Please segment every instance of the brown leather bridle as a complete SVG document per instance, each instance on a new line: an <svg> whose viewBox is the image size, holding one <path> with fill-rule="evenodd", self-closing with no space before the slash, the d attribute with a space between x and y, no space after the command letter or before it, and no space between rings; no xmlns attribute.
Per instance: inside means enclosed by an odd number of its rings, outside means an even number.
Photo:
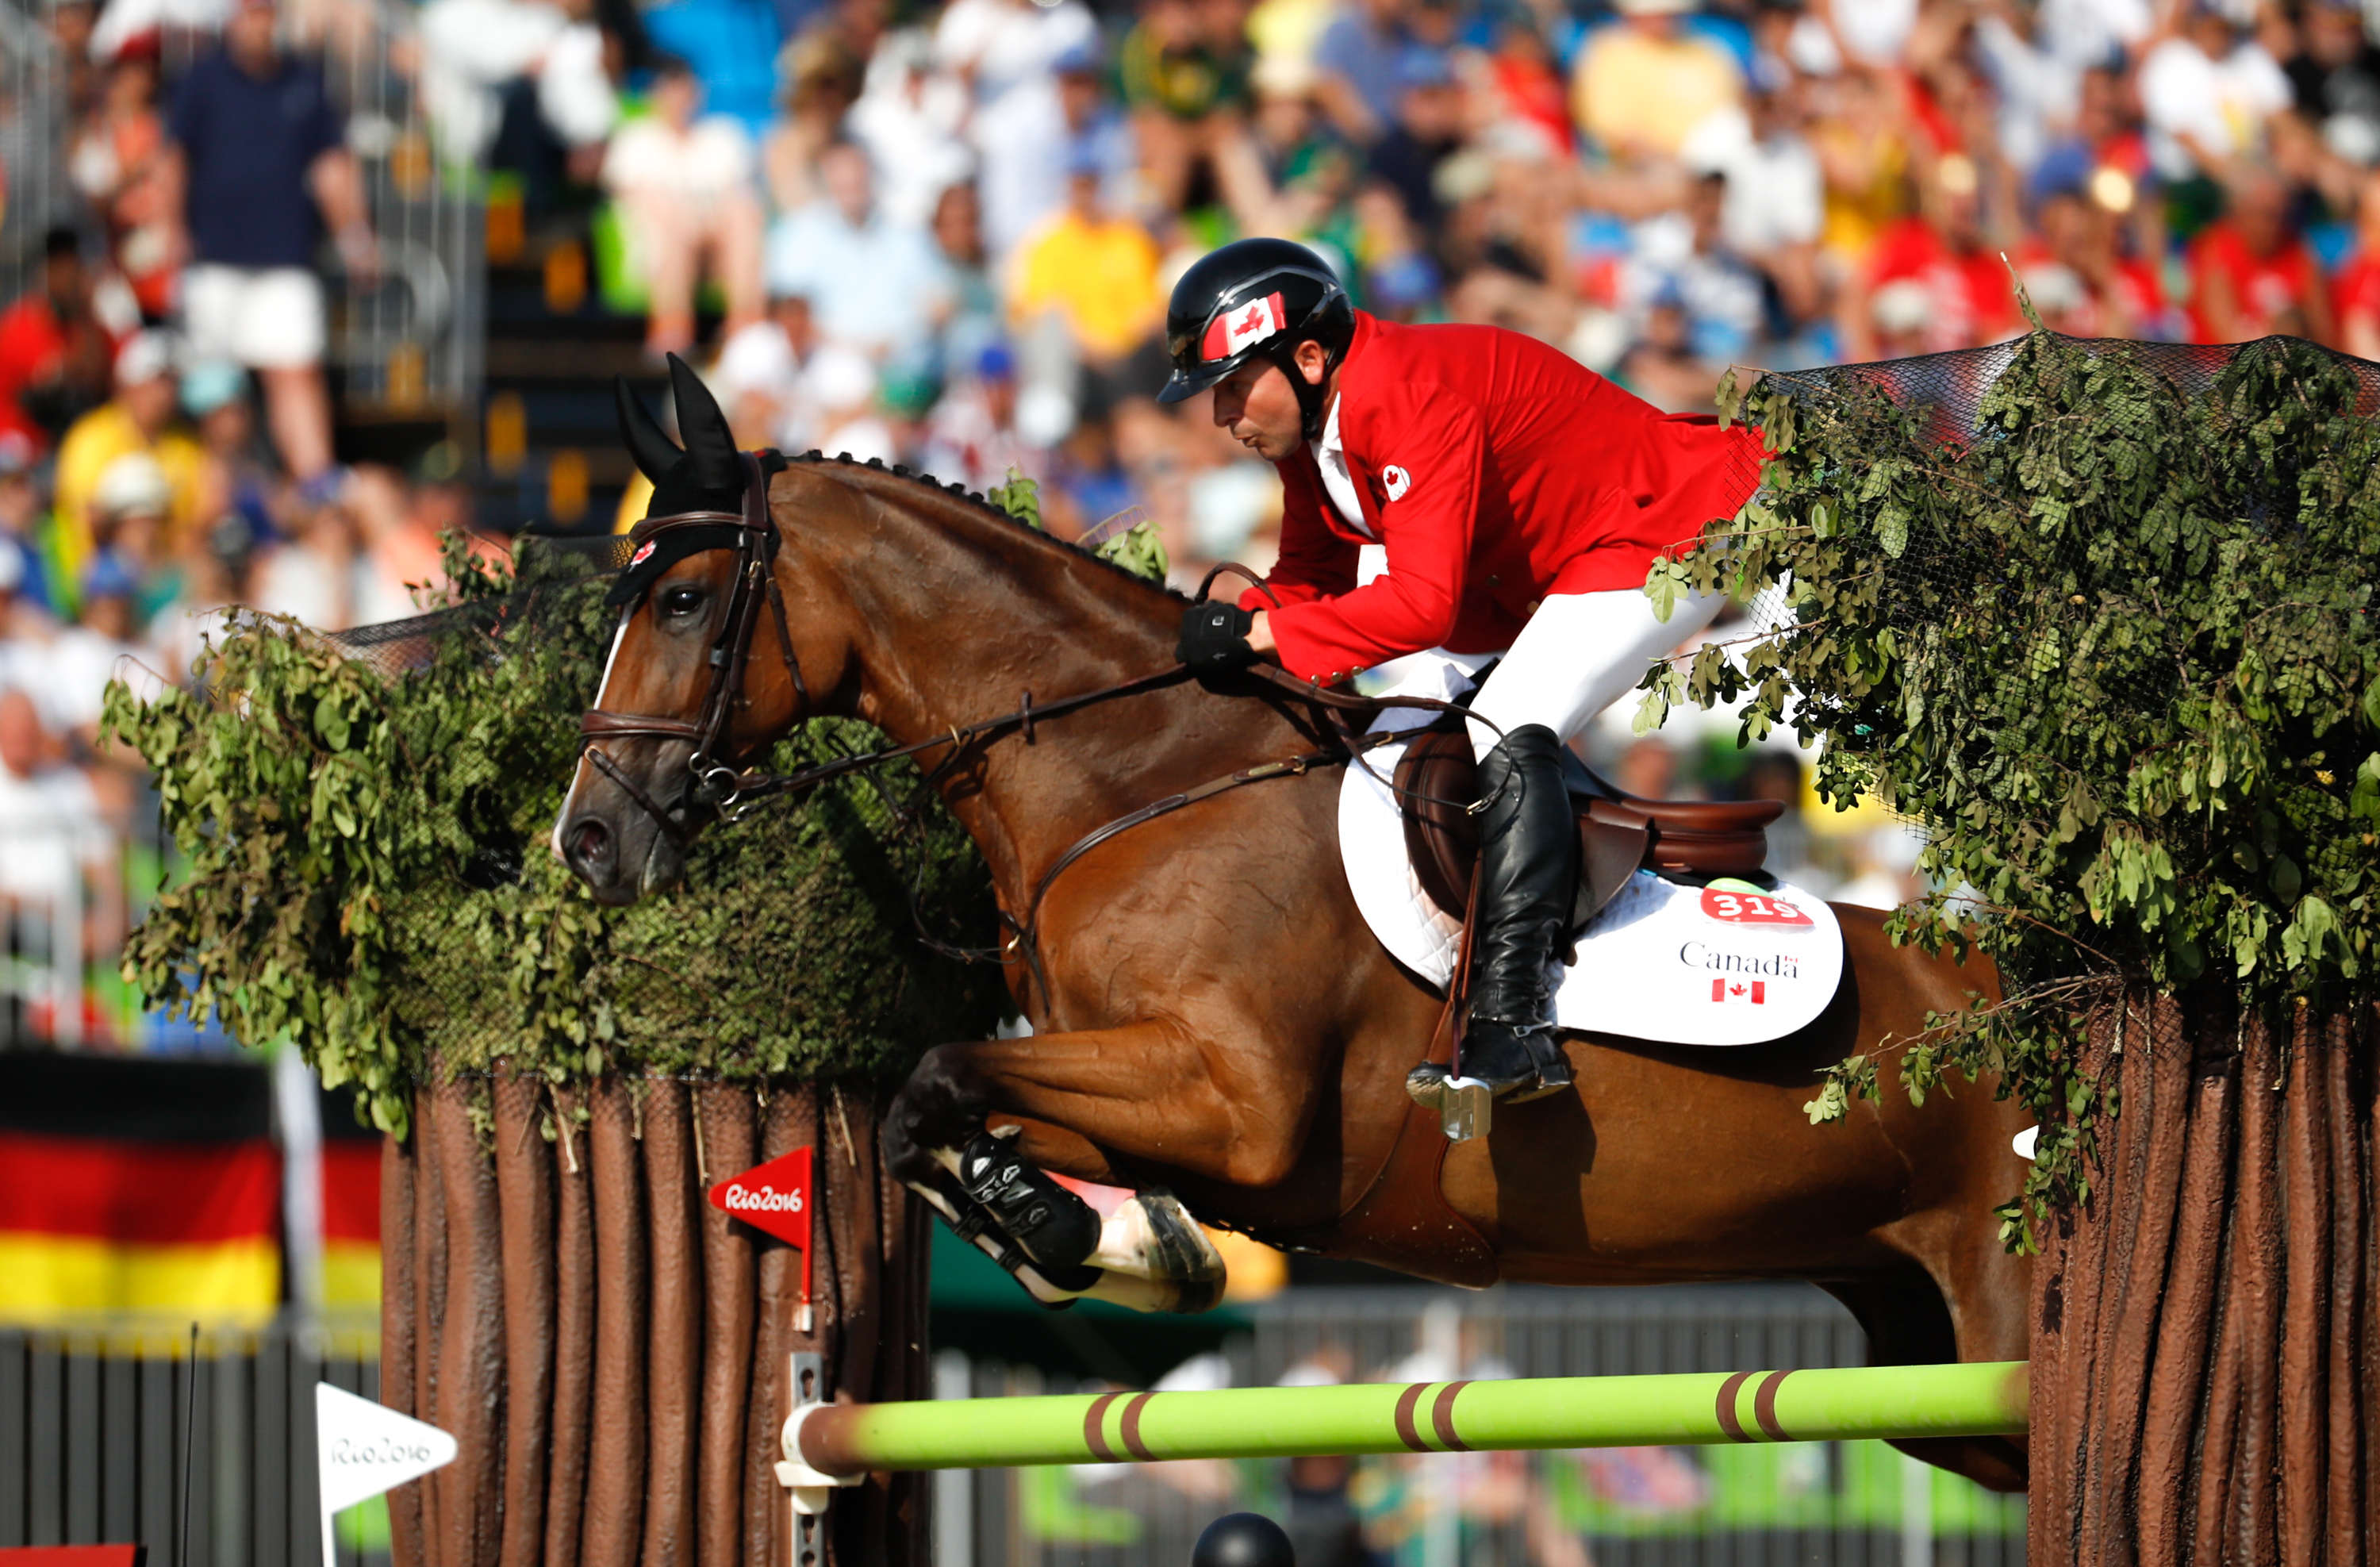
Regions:
<svg viewBox="0 0 2380 1567"><path fill-rule="evenodd" d="M745 776L722 759L731 752L735 714L744 698L746 665L763 601L773 618L783 657L799 708L808 710L808 696L791 640L783 596L771 569L782 538L767 504L768 479L786 465L779 453L739 453L747 475L742 512L699 510L645 518L628 535L633 549L639 551L670 534L695 529L732 531L737 554L724 617L708 655L709 680L699 715L692 722L659 715L618 713L592 708L581 717L582 752L600 772L617 785L681 848L687 843L688 832L598 743L608 738L650 737L691 741L689 799L733 819ZM623 608L624 616L637 613L633 601Z"/></svg>

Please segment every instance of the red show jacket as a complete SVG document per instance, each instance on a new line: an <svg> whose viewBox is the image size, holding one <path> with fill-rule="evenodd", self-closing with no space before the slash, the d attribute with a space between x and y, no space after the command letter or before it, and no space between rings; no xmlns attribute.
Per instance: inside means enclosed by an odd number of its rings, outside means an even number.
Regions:
<svg viewBox="0 0 2380 1567"><path fill-rule="evenodd" d="M1750 428L1719 429L1712 416L1668 416L1536 339L1499 328L1465 325L1398 326L1361 312L1338 383L1340 434L1371 540L1344 524L1325 493L1310 446L1277 466L1285 490L1280 560L1269 579L1282 604L1269 617L1282 663L1296 675L1331 682L1388 659L1429 648L1481 653L1508 648L1538 601L1552 594L1641 588L1656 555L1690 541L1711 518L1732 516L1757 484L1763 449ZM1373 541L1386 546L1387 571L1357 588L1357 550ZM1252 589L1242 607L1271 607Z"/></svg>

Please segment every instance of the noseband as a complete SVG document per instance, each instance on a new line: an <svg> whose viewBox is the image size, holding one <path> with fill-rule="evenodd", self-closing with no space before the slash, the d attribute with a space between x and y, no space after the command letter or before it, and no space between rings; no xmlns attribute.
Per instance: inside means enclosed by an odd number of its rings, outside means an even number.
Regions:
<svg viewBox="0 0 2380 1567"><path fill-rule="evenodd" d="M792 645L783 596L771 568L783 539L768 507L768 478L786 466L782 455L772 450L738 455L747 476L741 512L701 510L645 518L631 532L631 570L668 535L699 530L714 535L713 540L688 540L687 554L710 548L734 548L737 553L724 618L708 654L709 682L697 720L589 710L581 717L582 752L600 772L623 789L682 848L689 831L618 765L599 742L607 739L647 737L691 741L689 798L710 809L728 814L738 801L740 774L728 762L735 713L744 699L745 668L763 601L773 617L782 656L800 709L807 711L809 698ZM635 613L633 597L622 613Z"/></svg>

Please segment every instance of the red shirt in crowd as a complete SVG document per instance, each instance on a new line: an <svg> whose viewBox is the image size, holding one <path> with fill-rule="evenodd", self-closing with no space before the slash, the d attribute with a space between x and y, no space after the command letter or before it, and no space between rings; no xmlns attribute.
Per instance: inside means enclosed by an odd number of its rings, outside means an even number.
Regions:
<svg viewBox="0 0 2380 1567"><path fill-rule="evenodd" d="M2360 251L2341 270L2334 282L2334 314L2342 334L2350 319L2360 317L2380 328L2380 256Z"/></svg>
<svg viewBox="0 0 2380 1567"><path fill-rule="evenodd" d="M1925 334L1928 351L1955 349L1998 341L2021 332L2024 323L2016 306L2008 270L1997 254L1988 249L1955 253L1932 225L1913 215L1897 221L1883 232L1870 259L1870 290L1908 278L1924 285L1933 304Z"/></svg>
<svg viewBox="0 0 2380 1567"><path fill-rule="evenodd" d="M1281 557L1269 581L1282 601L1269 618L1283 664L1299 676L1332 681L1390 658L1430 648L1479 653L1506 649L1545 596L1642 588L1655 555L1693 540L1706 521L1733 515L1757 484L1763 448L1747 426L1722 431L1710 416L1667 416L1547 345L1510 330L1471 325L1397 326L1359 311L1354 341L1339 373L1337 414L1342 448L1363 516L1344 519L1326 493L1311 446L1277 466L1285 488ZM1356 587L1357 552L1374 541L1386 547L1387 571ZM1251 589L1243 607L1267 609L1270 601Z"/></svg>
<svg viewBox="0 0 2380 1567"><path fill-rule="evenodd" d="M0 432L15 432L29 441L36 451L47 449L48 435L25 414L19 396L30 386L55 377L63 368L70 339L47 297L36 287L0 313Z"/></svg>
<svg viewBox="0 0 2380 1567"><path fill-rule="evenodd" d="M2298 237L2289 237L2269 256L2257 257L2228 221L2219 220L2208 226L2189 247L2188 257L2192 291L2190 310L2193 337L2199 343L2249 341L2283 330L2283 317L2290 332L2307 336L2306 303L2324 284L2314 256ZM2209 277L2219 273L2229 283L2235 323L2228 329L2209 317L2207 293Z"/></svg>
<svg viewBox="0 0 2380 1567"><path fill-rule="evenodd" d="M2079 275L2084 293L2082 302L2049 323L2057 330L2077 337L2118 336L2157 340L2165 336L2166 300L2155 268L2136 257L2118 256L2104 285ZM2015 263L2022 276L2039 267L2064 264L2046 242L2036 237L2026 239L2016 251Z"/></svg>

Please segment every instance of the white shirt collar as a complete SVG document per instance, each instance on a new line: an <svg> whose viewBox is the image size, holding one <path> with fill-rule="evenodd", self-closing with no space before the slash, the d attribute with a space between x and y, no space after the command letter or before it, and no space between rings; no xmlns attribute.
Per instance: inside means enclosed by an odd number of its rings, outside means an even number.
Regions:
<svg viewBox="0 0 2380 1567"><path fill-rule="evenodd" d="M1374 534L1365 520L1358 493L1343 449L1340 430L1340 400L1334 397L1320 437L1311 446L1317 469L1328 497L1346 523L1368 539Z"/></svg>

